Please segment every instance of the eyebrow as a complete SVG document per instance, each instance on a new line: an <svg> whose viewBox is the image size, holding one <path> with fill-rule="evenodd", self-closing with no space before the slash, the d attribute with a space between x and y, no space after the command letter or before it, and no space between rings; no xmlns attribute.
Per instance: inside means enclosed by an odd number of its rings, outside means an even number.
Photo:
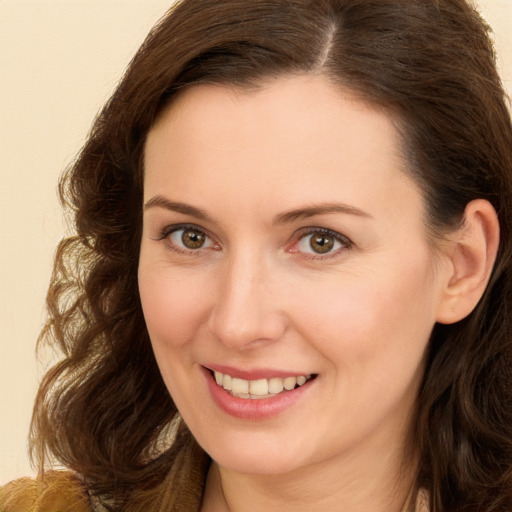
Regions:
<svg viewBox="0 0 512 512"><path fill-rule="evenodd" d="M320 203L278 214L273 219L273 225L280 225L294 222L315 216L335 213L339 213L358 216L364 218L373 218L372 215L356 207L340 203ZM171 201L161 195L157 195L148 200L144 205L144 211L153 208L160 208L192 216L207 222L215 222L213 218L204 210L185 203Z"/></svg>
<svg viewBox="0 0 512 512"><path fill-rule="evenodd" d="M149 200L144 204L144 211L157 207L195 217L200 220L208 222L214 222L214 219L205 211L201 209L185 203L171 201L160 195L156 195Z"/></svg>
<svg viewBox="0 0 512 512"><path fill-rule="evenodd" d="M335 213L339 213L358 216L364 218L373 218L372 215L356 207L340 203L321 203L279 214L274 217L273 222L274 225L286 224L305 219L318 215L322 215Z"/></svg>

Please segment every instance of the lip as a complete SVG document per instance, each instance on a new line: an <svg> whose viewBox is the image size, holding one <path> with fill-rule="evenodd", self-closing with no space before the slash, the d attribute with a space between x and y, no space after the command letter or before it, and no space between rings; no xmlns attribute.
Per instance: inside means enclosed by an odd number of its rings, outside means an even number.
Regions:
<svg viewBox="0 0 512 512"><path fill-rule="evenodd" d="M211 372L214 368L202 366L201 371L206 381L206 384L214 402L222 411L233 417L246 420L259 421L276 417L295 405L307 394L314 383L317 379L311 379L302 386L290 391L269 398L259 399L245 399L233 396L216 383ZM268 375L275 377L281 377L278 372L262 370L247 372L230 368L215 365L215 371L219 371L230 375L237 378L242 378L246 380L255 380L258 378L269 378ZM287 373L283 378L287 376L299 376L304 374L291 374ZM246 378L248 374L252 378ZM224 368L223 372L220 368ZM253 377L256 375L261 377Z"/></svg>
<svg viewBox="0 0 512 512"><path fill-rule="evenodd" d="M300 373L287 371L268 369L263 369L243 370L228 366L215 364L211 365L204 365L205 368L210 370L219 372L223 374L227 374L233 377L245 380L251 380L268 379L276 377L278 378L295 377L310 375L310 373Z"/></svg>

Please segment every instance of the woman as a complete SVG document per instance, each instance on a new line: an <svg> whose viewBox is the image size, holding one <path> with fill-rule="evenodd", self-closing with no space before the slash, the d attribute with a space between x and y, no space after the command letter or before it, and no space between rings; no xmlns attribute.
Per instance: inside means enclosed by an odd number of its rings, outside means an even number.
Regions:
<svg viewBox="0 0 512 512"><path fill-rule="evenodd" d="M512 509L512 444L510 312L511 286L512 127L484 23L465 0L268 0L184 0L171 10L149 36L95 124L78 160L61 182L62 199L75 213L76 236L61 242L48 298L50 317L42 338L61 348L65 358L46 374L38 395L33 420L33 455L42 463L52 457L71 471L44 474L39 480L15 482L4 489L3 510L235 510L503 511Z"/></svg>

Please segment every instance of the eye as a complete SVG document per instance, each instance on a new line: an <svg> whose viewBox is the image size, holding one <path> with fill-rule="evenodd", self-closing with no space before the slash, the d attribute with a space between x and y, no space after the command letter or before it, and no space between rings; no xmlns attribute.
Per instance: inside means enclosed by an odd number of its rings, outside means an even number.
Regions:
<svg viewBox="0 0 512 512"><path fill-rule="evenodd" d="M322 228L313 228L304 233L300 234L297 242L292 250L294 252L299 252L321 256L325 255L334 254L343 249L348 249L351 245L350 239L338 233Z"/></svg>
<svg viewBox="0 0 512 512"><path fill-rule="evenodd" d="M182 226L172 226L166 229L162 234L162 239L166 239L175 250L188 252L195 251L202 249L216 248L218 247L211 238L207 235L205 231L196 226L190 225Z"/></svg>

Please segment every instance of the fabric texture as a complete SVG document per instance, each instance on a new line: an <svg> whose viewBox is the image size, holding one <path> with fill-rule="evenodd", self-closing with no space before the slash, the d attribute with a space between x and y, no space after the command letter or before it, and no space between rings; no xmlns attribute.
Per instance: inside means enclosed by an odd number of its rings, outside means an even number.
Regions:
<svg viewBox="0 0 512 512"><path fill-rule="evenodd" d="M67 471L52 471L45 474L44 480L38 479L23 478L9 483L0 489L0 512L93 512L92 505L83 486L76 475Z"/></svg>
<svg viewBox="0 0 512 512"><path fill-rule="evenodd" d="M134 490L127 502L123 507L123 512L200 512L204 485L210 462L209 458L191 436L187 436L173 460L172 468L162 483L152 490ZM0 512L104 512L108 509L103 507L100 501L88 495L85 485L77 475L69 471L47 471L42 478L23 478L9 483L0 489Z"/></svg>
<svg viewBox="0 0 512 512"><path fill-rule="evenodd" d="M25 478L14 481L0 489L0 512L101 512L106 511L99 502L89 499L87 492L79 477L68 471L51 471L44 474L44 480ZM196 444L192 444L179 453L168 476L157 489L143 493L135 492L123 512L200 512L204 484L209 464L209 459ZM413 499L413 493L401 512L430 512L428 494L421 489Z"/></svg>

